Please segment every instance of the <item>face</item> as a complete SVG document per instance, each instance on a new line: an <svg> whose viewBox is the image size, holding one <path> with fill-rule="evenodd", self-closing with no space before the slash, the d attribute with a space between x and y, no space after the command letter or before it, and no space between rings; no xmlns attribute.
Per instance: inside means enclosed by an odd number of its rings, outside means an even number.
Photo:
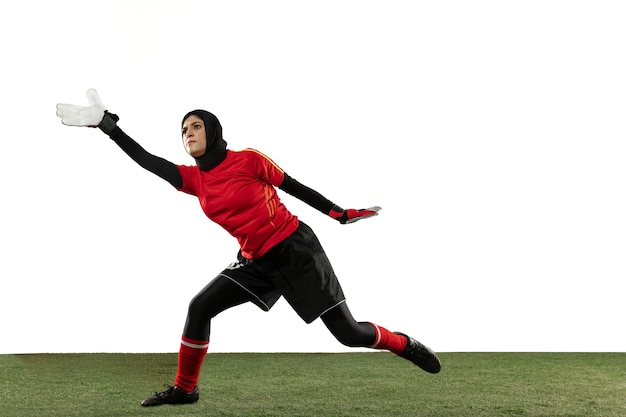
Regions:
<svg viewBox="0 0 626 417"><path fill-rule="evenodd" d="M182 137L185 148L189 155L193 157L201 157L206 151L206 134L204 122L197 115L190 115L184 122L182 128Z"/></svg>

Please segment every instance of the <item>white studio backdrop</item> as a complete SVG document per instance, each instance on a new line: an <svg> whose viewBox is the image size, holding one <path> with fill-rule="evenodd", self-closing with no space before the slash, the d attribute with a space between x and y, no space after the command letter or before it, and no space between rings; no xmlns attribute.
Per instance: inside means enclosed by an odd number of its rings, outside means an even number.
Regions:
<svg viewBox="0 0 626 417"><path fill-rule="evenodd" d="M626 267L626 122L626 5L619 1L316 1L40 1L3 3L0 7L0 33L2 40L0 174L4 194L0 210L1 246L0 353L77 352L176 352L190 298L236 257L236 240L205 218L196 200L137 166L98 129L64 127L55 115L56 102L84 104L86 89L95 87L109 110L120 115L120 126L149 151L177 163L194 163L184 151L178 130L182 116L193 108L205 108L220 117L230 149L257 148L275 160L287 173L345 207L383 206L380 216L345 227L282 192L284 203L316 231L338 274L354 317L410 334L439 351L625 351L623 289ZM227 311L213 321L210 352L346 351L318 321L306 326L282 299L269 314L249 304Z"/></svg>

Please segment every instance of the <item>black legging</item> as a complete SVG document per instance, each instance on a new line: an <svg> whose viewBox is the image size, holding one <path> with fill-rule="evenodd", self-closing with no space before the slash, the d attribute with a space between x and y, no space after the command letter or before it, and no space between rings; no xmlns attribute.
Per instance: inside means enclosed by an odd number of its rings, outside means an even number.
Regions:
<svg viewBox="0 0 626 417"><path fill-rule="evenodd" d="M211 319L226 309L242 304L251 300L253 296L243 288L226 277L218 276L203 288L190 302L186 322L183 333L185 337L196 340L208 340L210 335L210 327ZM357 322L353 317L346 303L344 302L324 313L321 317L322 321L339 342L347 346L356 347L367 347L372 345L376 338L374 327L366 322Z"/></svg>

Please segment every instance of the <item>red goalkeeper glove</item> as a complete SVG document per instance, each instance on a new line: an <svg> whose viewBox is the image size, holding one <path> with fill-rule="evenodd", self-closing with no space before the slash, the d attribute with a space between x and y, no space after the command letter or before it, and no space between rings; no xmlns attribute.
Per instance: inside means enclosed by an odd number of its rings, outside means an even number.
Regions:
<svg viewBox="0 0 626 417"><path fill-rule="evenodd" d="M342 224L347 224L355 222L359 220L377 215L379 210L382 208L378 206L371 207L367 209L347 209L345 210L335 205L329 212L329 216L340 222Z"/></svg>

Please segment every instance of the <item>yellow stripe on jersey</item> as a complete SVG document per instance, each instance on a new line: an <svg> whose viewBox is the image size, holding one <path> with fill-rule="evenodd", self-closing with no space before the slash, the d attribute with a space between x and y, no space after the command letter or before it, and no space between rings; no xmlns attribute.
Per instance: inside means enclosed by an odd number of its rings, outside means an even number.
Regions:
<svg viewBox="0 0 626 417"><path fill-rule="evenodd" d="M261 152L257 150L251 148L247 148L240 151L241 152L248 151L253 152L263 157L282 173L284 173L284 170L270 158Z"/></svg>

